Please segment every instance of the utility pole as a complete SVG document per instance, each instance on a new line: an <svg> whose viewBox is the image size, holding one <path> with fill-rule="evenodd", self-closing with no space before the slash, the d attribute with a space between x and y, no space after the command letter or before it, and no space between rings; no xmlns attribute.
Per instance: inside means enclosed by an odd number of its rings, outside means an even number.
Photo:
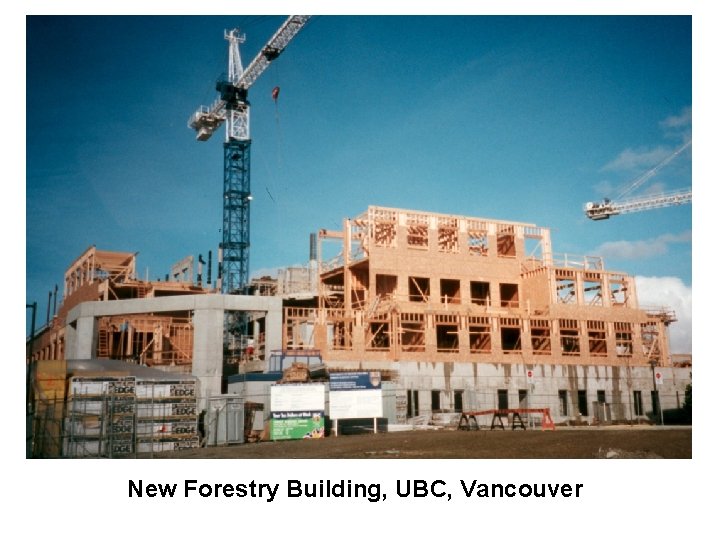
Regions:
<svg viewBox="0 0 720 540"><path fill-rule="evenodd" d="M660 415L661 425L664 425L664 420L663 415L662 408L659 395L657 388L656 379L655 368L658 363L654 358L649 361L652 370L653 388L653 403L656 404L658 410Z"/></svg>
<svg viewBox="0 0 720 540"><path fill-rule="evenodd" d="M28 347L26 366L26 400L28 413L29 411L30 413L32 404L31 395L31 378L33 347L35 335L35 327L37 306L37 302L33 302L32 304L26 304L26 309L32 309L31 330Z"/></svg>

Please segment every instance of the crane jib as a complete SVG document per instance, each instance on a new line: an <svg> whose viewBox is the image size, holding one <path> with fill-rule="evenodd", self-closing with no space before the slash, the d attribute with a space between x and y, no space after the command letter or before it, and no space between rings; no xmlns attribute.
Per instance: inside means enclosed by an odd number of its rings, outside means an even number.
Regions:
<svg viewBox="0 0 720 540"><path fill-rule="evenodd" d="M235 83L228 81L219 81L216 88L220 95L219 99L215 101L211 107L201 107L193 114L188 122L188 126L196 131L196 139L202 141L208 140L226 119L225 109L233 109L236 105L247 103L247 91L273 60L278 58L290 42L304 26L311 16L307 15L291 15L281 26L237 79ZM231 52L231 57L235 54Z"/></svg>
<svg viewBox="0 0 720 540"><path fill-rule="evenodd" d="M692 144L691 138L650 169L633 181L620 195L617 200L612 201L606 198L601 202L589 202L585 204L585 215L594 221L607 219L611 216L677 205L686 204L692 202L692 190L688 189L665 193L648 195L629 199L624 197L635 190L656 174L661 169L667 165Z"/></svg>

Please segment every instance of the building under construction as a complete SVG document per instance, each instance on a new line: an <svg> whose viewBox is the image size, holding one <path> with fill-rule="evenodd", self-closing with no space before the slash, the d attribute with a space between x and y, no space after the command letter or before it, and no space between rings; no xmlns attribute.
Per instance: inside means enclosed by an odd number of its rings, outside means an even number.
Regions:
<svg viewBox="0 0 720 540"><path fill-rule="evenodd" d="M549 230L535 225L376 207L371 207L360 216L346 220L343 231L320 230L320 274L317 305L311 308L285 307L284 349L318 348L330 362L354 366L358 362L384 362L479 363L512 364L645 366L652 360L658 366L670 366L666 327L675 320L673 312L667 308L640 309L633 278L626 274L605 269L601 257L553 255ZM321 259L329 243L337 243L333 258Z"/></svg>
<svg viewBox="0 0 720 540"><path fill-rule="evenodd" d="M600 257L553 254L549 229L530 224L370 206L362 215L345 220L342 231L319 230L317 299L315 306L285 305L283 343L284 349L318 349L329 366L346 369L380 369L397 377L401 391L398 417L444 410L527 407L532 398L536 405L549 406L559 418L632 420L659 409L661 396L665 407L679 406L691 371L672 364L666 330L676 317L668 307L641 307L633 276L606 268ZM664 392L659 394L657 382L664 382Z"/></svg>
<svg viewBox="0 0 720 540"><path fill-rule="evenodd" d="M690 366L672 363L666 329L676 319L671 308L641 306L632 275L607 269L600 257L554 254L549 229L530 224L371 206L358 217L345 219L342 231L319 230L312 238L308 267L284 269L277 278L256 279L253 295L228 295L203 282L202 265L195 274L192 257L173 266L165 281L142 281L135 274L135 254L101 251L91 247L71 264L66 274L62 303L56 315L29 345L32 361L114 359L197 377L200 409L225 390L232 375L268 372L271 354L301 355L310 351L331 371L376 370L395 387L395 405L388 418L395 424L440 411L548 407L559 422L632 421L680 404L690 377ZM244 321L242 333L232 331L233 321Z"/></svg>

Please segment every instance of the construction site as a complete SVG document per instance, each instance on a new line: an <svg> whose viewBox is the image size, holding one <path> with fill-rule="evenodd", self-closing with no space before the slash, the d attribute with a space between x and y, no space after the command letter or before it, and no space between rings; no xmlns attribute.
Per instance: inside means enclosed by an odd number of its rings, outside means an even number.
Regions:
<svg viewBox="0 0 720 540"><path fill-rule="evenodd" d="M228 77L217 84L218 100L195 111L187 124L203 142L224 126L222 242L217 250L178 259L161 280L142 279L137 270L137 254L91 245L82 253L69 254L63 284L48 296L47 323L36 330L34 303L32 329L27 341L28 457L109 458L156 455L182 457L204 447L258 443L252 457L262 457L263 442L395 431L423 431L431 438L437 431L540 430L691 423L685 412L692 371L692 355L671 354L668 331L678 318L672 306L645 306L631 274L607 266L602 256L554 252L550 228L532 223L371 205L356 216L316 216L305 265L289 265L271 276L250 278L250 147L248 90L310 20L310 16L290 16L245 69L240 61L238 30L225 31L229 46ZM585 213L592 220L691 202L690 190L636 199L587 203ZM637 187L689 147L689 140L633 183ZM680 452L667 457L690 457Z"/></svg>
<svg viewBox="0 0 720 540"><path fill-rule="evenodd" d="M124 401L106 388L90 392L86 380L126 380L137 366L147 366L150 380L173 380L185 390L192 376L193 413L190 419L174 414L158 417L156 450L182 448L185 439L194 447L201 443L197 423L200 412L218 405L225 412L234 402L259 404L259 411L270 412L270 388L295 366L300 375L293 383L327 381L328 372L380 372L385 396L383 414L388 424L457 423L463 411L549 408L555 423L571 424L648 422L648 416L682 406L691 371L686 359L674 363L667 344L667 327L676 319L668 308L641 309L631 276L604 268L602 259L552 254L549 230L533 225L374 207L361 216L345 219L344 231L319 230L307 267L286 269L278 279L252 281L250 295L226 294L176 273L175 281L146 282L135 278L134 255L89 249L67 269L63 301L51 324L32 341L36 411L44 411L38 438L43 441L58 412L51 403L87 401L89 392L94 396L93 426L101 433L100 413ZM236 418L237 442L243 442L243 421L262 431L264 421L244 414Z"/></svg>

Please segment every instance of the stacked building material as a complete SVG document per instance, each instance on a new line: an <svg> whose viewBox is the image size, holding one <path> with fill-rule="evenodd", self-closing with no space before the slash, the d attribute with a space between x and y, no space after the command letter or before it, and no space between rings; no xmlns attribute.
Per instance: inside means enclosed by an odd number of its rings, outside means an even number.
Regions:
<svg viewBox="0 0 720 540"><path fill-rule="evenodd" d="M199 442L196 380L180 379L167 381L139 381L136 388L137 406L137 444L139 453L169 451L199 447Z"/></svg>
<svg viewBox="0 0 720 540"><path fill-rule="evenodd" d="M169 373L150 368L109 360L70 362L68 369L70 375L63 441L63 455L67 457L119 457L140 453L171 451L199 446L197 393L197 379L191 375Z"/></svg>
<svg viewBox="0 0 720 540"><path fill-rule="evenodd" d="M101 456L112 457L122 454L129 454L135 451L134 441L135 409L135 376L116 376L84 377L71 377L69 385L63 454L69 457L97 457Z"/></svg>

